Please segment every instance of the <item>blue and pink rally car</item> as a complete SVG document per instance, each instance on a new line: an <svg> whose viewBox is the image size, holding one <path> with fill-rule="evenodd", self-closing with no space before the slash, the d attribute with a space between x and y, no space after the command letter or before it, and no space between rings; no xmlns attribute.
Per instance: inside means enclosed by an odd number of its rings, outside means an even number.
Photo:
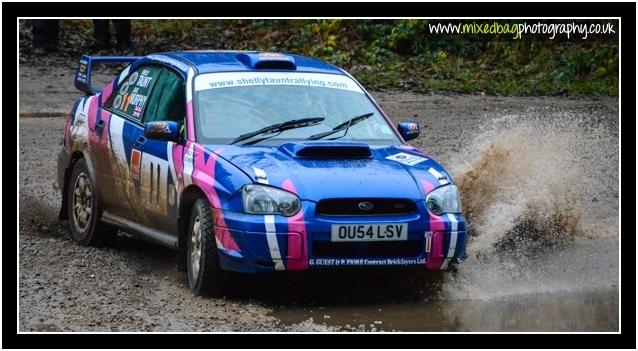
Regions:
<svg viewBox="0 0 638 351"><path fill-rule="evenodd" d="M396 130L380 107L358 82L342 68L299 55L262 52L196 51L154 54L143 57L107 57L81 56L74 85L86 95L77 99L66 123L63 147L58 159L58 181L63 197L60 219L68 219L72 239L86 246L119 229L177 250L181 267L187 271L191 290L196 294L223 294L228 271L245 272L321 269L350 266L417 266L432 270L443 269L466 258L466 222L461 213L460 194L449 174L427 155L405 143L419 135L419 126L413 121L401 122ZM91 85L92 66L96 63L130 63L120 74L102 90Z"/></svg>

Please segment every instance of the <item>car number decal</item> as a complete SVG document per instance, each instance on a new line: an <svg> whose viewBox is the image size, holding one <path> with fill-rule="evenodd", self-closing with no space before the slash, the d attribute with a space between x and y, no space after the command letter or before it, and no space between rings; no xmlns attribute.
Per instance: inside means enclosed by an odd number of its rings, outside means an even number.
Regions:
<svg viewBox="0 0 638 351"><path fill-rule="evenodd" d="M407 165L412 166L417 164L429 160L426 158L415 155L410 154L401 152L390 156L386 157L386 159L398 162Z"/></svg>
<svg viewBox="0 0 638 351"><path fill-rule="evenodd" d="M134 180L139 180L140 176L141 157L141 153L140 150L134 149L132 149L131 154L131 165L130 169L131 177Z"/></svg>

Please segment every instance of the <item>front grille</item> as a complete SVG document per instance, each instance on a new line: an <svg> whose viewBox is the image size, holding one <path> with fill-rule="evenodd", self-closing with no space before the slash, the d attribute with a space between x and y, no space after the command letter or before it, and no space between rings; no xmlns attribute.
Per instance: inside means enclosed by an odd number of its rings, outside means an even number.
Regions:
<svg viewBox="0 0 638 351"><path fill-rule="evenodd" d="M416 212L416 206L414 202L409 200L403 199L358 198L350 199L327 199L319 201L316 208L316 215L342 216L353 215L355 216L376 215L403 215ZM373 208L366 209L371 203Z"/></svg>
<svg viewBox="0 0 638 351"><path fill-rule="evenodd" d="M395 257L416 257L424 252L423 241L407 240L405 241L383 242L333 242L317 241L313 242L313 253L314 257L331 258L339 257L342 258L363 258L386 257L390 258Z"/></svg>

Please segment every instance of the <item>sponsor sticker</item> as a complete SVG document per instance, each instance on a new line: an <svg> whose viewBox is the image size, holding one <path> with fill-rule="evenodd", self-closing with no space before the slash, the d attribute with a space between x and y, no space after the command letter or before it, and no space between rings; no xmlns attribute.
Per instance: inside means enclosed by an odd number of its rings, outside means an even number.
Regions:
<svg viewBox="0 0 638 351"><path fill-rule="evenodd" d="M141 153L142 152L136 149L133 149L131 153L131 176L133 180L139 180L140 178Z"/></svg>
<svg viewBox="0 0 638 351"><path fill-rule="evenodd" d="M76 80L82 83L87 83L86 74L80 73L78 73L76 77Z"/></svg>
<svg viewBox="0 0 638 351"><path fill-rule="evenodd" d="M139 76L139 74L138 72L134 72L130 77L128 81L128 82L130 85L134 85L136 82Z"/></svg>
<svg viewBox="0 0 638 351"><path fill-rule="evenodd" d="M121 108L122 111L126 111L131 101L130 95L129 97L128 94L124 94L122 97L122 103L123 101Z"/></svg>
<svg viewBox="0 0 638 351"><path fill-rule="evenodd" d="M429 159L415 155L410 154L401 152L390 156L386 157L386 159L398 162L407 165L412 166L425 161Z"/></svg>
<svg viewBox="0 0 638 351"><path fill-rule="evenodd" d="M407 125L408 129L408 134L412 134L417 133L419 132L419 128L417 124L415 123L411 123Z"/></svg>
<svg viewBox="0 0 638 351"><path fill-rule="evenodd" d="M253 167L253 171L255 172L255 178L258 183L269 184L267 176L265 171L262 169L255 167Z"/></svg>
<svg viewBox="0 0 638 351"><path fill-rule="evenodd" d="M184 163L192 163L194 160L194 151L192 147L192 145L188 150L184 156Z"/></svg>
<svg viewBox="0 0 638 351"><path fill-rule="evenodd" d="M251 86L300 86L326 88L346 90L363 93L361 89L353 80L346 76L331 74L300 72L221 72L217 73L209 73L200 75L195 78L195 91L214 89Z"/></svg>
<svg viewBox="0 0 638 351"><path fill-rule="evenodd" d="M141 106L136 106L133 111L133 117L139 117L141 116L142 108Z"/></svg>
<svg viewBox="0 0 638 351"><path fill-rule="evenodd" d="M153 78L152 76L147 76L148 72L149 71L145 70L142 76L137 83L137 85L138 87L147 88L149 87L149 85Z"/></svg>
<svg viewBox="0 0 638 351"><path fill-rule="evenodd" d="M259 53L258 56L263 57L282 57L285 55L279 54L281 53L267 52L262 52L264 53Z"/></svg>
<svg viewBox="0 0 638 351"><path fill-rule="evenodd" d="M432 232L426 232L425 235L425 252L427 253L431 252L432 240Z"/></svg>
<svg viewBox="0 0 638 351"><path fill-rule="evenodd" d="M142 107L145 103L148 98L146 95L138 94L131 94L131 104L132 104L136 106Z"/></svg>
<svg viewBox="0 0 638 351"><path fill-rule="evenodd" d="M127 92L129 88L129 84L128 82L124 82L120 88L119 91L119 95L123 95Z"/></svg>
<svg viewBox="0 0 638 351"><path fill-rule="evenodd" d="M314 266L377 266L400 265L417 265L425 264L425 257L419 258L313 258L309 259L309 265Z"/></svg>
<svg viewBox="0 0 638 351"><path fill-rule="evenodd" d="M114 100L113 105L114 108L119 108L121 106L123 98L122 99L122 95L117 95Z"/></svg>

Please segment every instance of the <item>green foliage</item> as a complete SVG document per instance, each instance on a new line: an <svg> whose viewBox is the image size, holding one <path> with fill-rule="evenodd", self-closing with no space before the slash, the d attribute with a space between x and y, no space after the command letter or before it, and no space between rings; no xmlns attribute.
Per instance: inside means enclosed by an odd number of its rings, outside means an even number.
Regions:
<svg viewBox="0 0 638 351"><path fill-rule="evenodd" d="M420 92L439 91L517 95L595 94L618 95L618 38L553 40L541 36L522 40L512 40L509 35L435 35L430 33L428 25L435 20L408 19L396 20L357 20L335 19L309 20L199 20L133 20L133 40L137 54L171 50L229 49L236 50L262 50L290 52L316 57L347 69L366 86L372 89L406 89ZM62 34L64 50L72 56L87 51L92 29L91 20L63 20ZM21 21L20 41L21 51L29 52L29 40L28 21Z"/></svg>

